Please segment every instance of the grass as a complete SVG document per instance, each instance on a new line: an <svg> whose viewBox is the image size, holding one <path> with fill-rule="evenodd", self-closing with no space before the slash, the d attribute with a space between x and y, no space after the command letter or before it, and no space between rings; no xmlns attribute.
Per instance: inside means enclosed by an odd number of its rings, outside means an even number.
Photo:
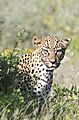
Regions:
<svg viewBox="0 0 79 120"><path fill-rule="evenodd" d="M76 88L76 86L72 86L71 89L69 89L65 87L60 88L57 84L55 84L53 85L54 95L50 97L46 100L45 104L42 105L40 113L39 111L39 107L40 107L38 102L37 100L33 100L29 101L26 103L26 101L25 101L23 96L21 94L19 90L15 90L15 93L14 91L9 95L8 95L5 100L5 97L3 98L4 102L2 106L1 104L0 113L0 119L3 120L78 120L79 118L79 89ZM6 102L7 100L7 104Z"/></svg>

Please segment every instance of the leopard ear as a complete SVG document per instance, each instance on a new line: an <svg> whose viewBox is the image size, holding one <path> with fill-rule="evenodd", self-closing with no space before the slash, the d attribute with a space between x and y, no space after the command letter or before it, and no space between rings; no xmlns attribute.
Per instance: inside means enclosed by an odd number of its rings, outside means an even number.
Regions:
<svg viewBox="0 0 79 120"><path fill-rule="evenodd" d="M68 47L71 40L71 38L67 38L67 39L62 40L62 47L66 49L68 48L66 47Z"/></svg>
<svg viewBox="0 0 79 120"><path fill-rule="evenodd" d="M35 36L33 38L33 42L35 42L38 38L39 37Z"/></svg>
<svg viewBox="0 0 79 120"><path fill-rule="evenodd" d="M33 40L35 40L39 37L35 36L34 35Z"/></svg>
<svg viewBox="0 0 79 120"><path fill-rule="evenodd" d="M69 42L73 39L69 38L67 38L63 40L67 41L65 42L71 43Z"/></svg>
<svg viewBox="0 0 79 120"><path fill-rule="evenodd" d="M41 45L41 39L39 37L35 36L34 35L33 40L34 45L39 46L40 43Z"/></svg>
<svg viewBox="0 0 79 120"><path fill-rule="evenodd" d="M34 36L32 40L34 45L38 46L37 45L38 37L36 36Z"/></svg>

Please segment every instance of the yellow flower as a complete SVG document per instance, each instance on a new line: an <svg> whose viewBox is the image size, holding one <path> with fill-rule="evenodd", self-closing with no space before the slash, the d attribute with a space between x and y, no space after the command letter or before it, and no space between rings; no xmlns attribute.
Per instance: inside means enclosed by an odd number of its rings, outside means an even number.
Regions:
<svg viewBox="0 0 79 120"><path fill-rule="evenodd" d="M11 53L11 50L9 49L5 49L3 53L3 56L6 56Z"/></svg>
<svg viewBox="0 0 79 120"><path fill-rule="evenodd" d="M6 49L5 48L4 53L10 53L12 51L10 49Z"/></svg>
<svg viewBox="0 0 79 120"><path fill-rule="evenodd" d="M35 50L32 49L28 49L28 52L31 53Z"/></svg>

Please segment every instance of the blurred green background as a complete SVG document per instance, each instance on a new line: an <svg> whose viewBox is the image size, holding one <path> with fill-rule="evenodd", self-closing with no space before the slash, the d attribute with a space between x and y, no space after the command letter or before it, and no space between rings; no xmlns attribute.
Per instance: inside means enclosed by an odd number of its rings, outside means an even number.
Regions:
<svg viewBox="0 0 79 120"><path fill-rule="evenodd" d="M32 37L35 35L55 35L61 39L66 38L72 38L72 40L69 48L66 53L66 55L60 67L55 71L54 76L54 82L56 82L60 84L60 85L64 84L63 85L71 86L69 85L74 84L79 85L79 0L41 0L43 1L37 0L0 0L0 51L4 50L5 48L9 48L9 49L13 48L14 45L18 38L18 47L21 48L32 48Z"/></svg>

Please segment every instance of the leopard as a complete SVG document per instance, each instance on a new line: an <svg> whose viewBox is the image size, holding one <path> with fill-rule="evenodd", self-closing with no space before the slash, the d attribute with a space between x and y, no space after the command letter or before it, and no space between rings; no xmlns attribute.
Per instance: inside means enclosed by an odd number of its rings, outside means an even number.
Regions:
<svg viewBox="0 0 79 120"><path fill-rule="evenodd" d="M71 40L70 38L65 39L61 40L59 39L55 36L34 36L33 38L33 42L36 47L32 52L22 55L22 56L19 60L19 62L17 66L19 75L20 77L20 88L23 94L24 93L26 96L27 98L27 95L29 100L31 94L33 96L31 97L39 98L41 100L45 100L48 96L51 90L53 79L53 74L54 70L58 68L60 66L61 62L63 59L65 55L65 52L68 47Z"/></svg>

